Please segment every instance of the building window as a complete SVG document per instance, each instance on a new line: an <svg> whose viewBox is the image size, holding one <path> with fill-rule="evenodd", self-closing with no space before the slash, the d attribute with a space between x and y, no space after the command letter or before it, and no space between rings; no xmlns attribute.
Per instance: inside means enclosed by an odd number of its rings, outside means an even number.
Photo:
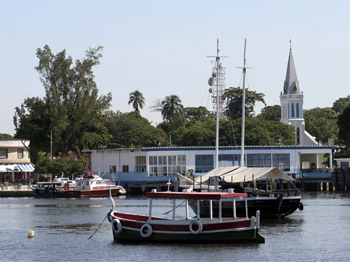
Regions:
<svg viewBox="0 0 350 262"><path fill-rule="evenodd" d="M239 154L220 154L219 157L219 161L228 161L232 162L232 165L236 166L240 166L240 161L241 155Z"/></svg>
<svg viewBox="0 0 350 262"><path fill-rule="evenodd" d="M116 165L110 165L110 173L115 173L116 171Z"/></svg>
<svg viewBox="0 0 350 262"><path fill-rule="evenodd" d="M124 173L128 173L129 171L129 165L124 165L122 166L122 170Z"/></svg>
<svg viewBox="0 0 350 262"><path fill-rule="evenodd" d="M176 175L177 173L184 174L185 174L186 168L186 156L184 155L170 155L168 156L150 156L149 159L149 170L150 176L165 176Z"/></svg>
<svg viewBox="0 0 350 262"><path fill-rule="evenodd" d="M213 159L214 159L213 155L196 155L195 171L198 173L203 173L208 172L214 169L214 163Z"/></svg>
<svg viewBox="0 0 350 262"><path fill-rule="evenodd" d="M299 103L297 103L296 106L296 117L299 118Z"/></svg>
<svg viewBox="0 0 350 262"><path fill-rule="evenodd" d="M23 149L17 149L17 159L23 159Z"/></svg>
<svg viewBox="0 0 350 262"><path fill-rule="evenodd" d="M8 157L8 149L6 148L0 148L0 159L7 159Z"/></svg>
<svg viewBox="0 0 350 262"><path fill-rule="evenodd" d="M135 158L136 166L135 168L136 172L146 172L146 156L136 156Z"/></svg>
<svg viewBox="0 0 350 262"><path fill-rule="evenodd" d="M250 167L271 167L271 154L247 154L247 166Z"/></svg>
<svg viewBox="0 0 350 262"><path fill-rule="evenodd" d="M278 167L282 170L285 171L289 171L290 169L290 154L273 154L273 165L274 167Z"/></svg>
<svg viewBox="0 0 350 262"><path fill-rule="evenodd" d="M157 156L150 156L149 159L149 165L157 165Z"/></svg>
<svg viewBox="0 0 350 262"><path fill-rule="evenodd" d="M292 114L292 118L296 117L295 116L295 115L294 111L295 113L294 108L294 103L292 103L291 108Z"/></svg>

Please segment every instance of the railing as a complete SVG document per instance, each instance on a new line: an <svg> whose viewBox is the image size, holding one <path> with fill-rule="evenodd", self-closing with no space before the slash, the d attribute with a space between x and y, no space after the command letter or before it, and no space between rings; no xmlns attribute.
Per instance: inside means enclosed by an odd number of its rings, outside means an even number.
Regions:
<svg viewBox="0 0 350 262"><path fill-rule="evenodd" d="M10 183L4 182L6 183L0 184L0 191L31 191L31 184L27 185L23 185L19 183Z"/></svg>

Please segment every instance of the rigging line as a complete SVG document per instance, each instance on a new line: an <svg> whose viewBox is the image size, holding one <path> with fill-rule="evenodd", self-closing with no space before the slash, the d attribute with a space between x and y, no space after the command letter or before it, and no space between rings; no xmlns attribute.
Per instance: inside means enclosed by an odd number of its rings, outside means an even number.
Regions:
<svg viewBox="0 0 350 262"><path fill-rule="evenodd" d="M248 83L252 83L250 84L254 90L254 84L250 73L247 73L248 75L247 79L248 77L247 81L248 79Z"/></svg>
<svg viewBox="0 0 350 262"><path fill-rule="evenodd" d="M184 200L184 201L173 209L170 210L162 214L163 215L165 215L173 211L184 203L186 200Z"/></svg>
<svg viewBox="0 0 350 262"><path fill-rule="evenodd" d="M104 218L100 225L98 227L95 231L88 239L91 239L98 230L102 225L107 217L109 215L107 214Z"/></svg>
<svg viewBox="0 0 350 262"><path fill-rule="evenodd" d="M270 134L269 136L269 130L268 130L264 119L262 116L261 120L262 119L266 132L267 136L267 141L268 143L265 142L265 145L269 144L273 144L271 142Z"/></svg>
<svg viewBox="0 0 350 262"><path fill-rule="evenodd" d="M234 68L237 68L238 66L238 65L231 62L230 61L230 60L223 58L222 59L222 60L232 65L233 65Z"/></svg>
<svg viewBox="0 0 350 262"><path fill-rule="evenodd" d="M233 121L231 119L230 122L230 126L232 130L233 139L234 143L234 146L237 146L236 138L233 125ZM231 143L232 145L232 141L231 139Z"/></svg>

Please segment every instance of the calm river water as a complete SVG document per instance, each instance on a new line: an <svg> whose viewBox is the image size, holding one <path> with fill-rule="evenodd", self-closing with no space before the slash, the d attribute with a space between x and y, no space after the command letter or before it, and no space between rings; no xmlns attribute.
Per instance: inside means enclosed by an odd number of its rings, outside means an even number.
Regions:
<svg viewBox="0 0 350 262"><path fill-rule="evenodd" d="M49 199L27 198L0 198L0 261L350 261L350 194L334 193L304 193L303 200L304 210L296 212L287 218L283 219L262 221L261 232L267 240L265 244L131 244L114 244L110 225L107 219L92 238L88 239L98 227L111 207L110 200L106 198L94 199ZM146 214L148 201L143 197L127 197L115 198L119 210L134 213ZM163 200L157 207L157 213L163 213L171 209L171 203ZM31 239L27 238L27 230L35 230L35 237Z"/></svg>

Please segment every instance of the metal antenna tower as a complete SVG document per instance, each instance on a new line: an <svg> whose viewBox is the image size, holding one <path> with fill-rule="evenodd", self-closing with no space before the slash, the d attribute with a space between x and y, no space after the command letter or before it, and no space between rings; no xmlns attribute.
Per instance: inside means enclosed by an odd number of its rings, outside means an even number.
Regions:
<svg viewBox="0 0 350 262"><path fill-rule="evenodd" d="M212 95L211 94L213 105L213 112L215 112L217 116L218 114L219 119L224 119L224 108L223 110L224 97L223 97L225 86L226 75L225 66L224 68L219 58L226 57L228 56L219 56L219 39L217 39L217 55L215 56L208 56L211 57L215 57L216 59L215 63L212 69L212 74L208 81L208 83L210 87L209 91Z"/></svg>

